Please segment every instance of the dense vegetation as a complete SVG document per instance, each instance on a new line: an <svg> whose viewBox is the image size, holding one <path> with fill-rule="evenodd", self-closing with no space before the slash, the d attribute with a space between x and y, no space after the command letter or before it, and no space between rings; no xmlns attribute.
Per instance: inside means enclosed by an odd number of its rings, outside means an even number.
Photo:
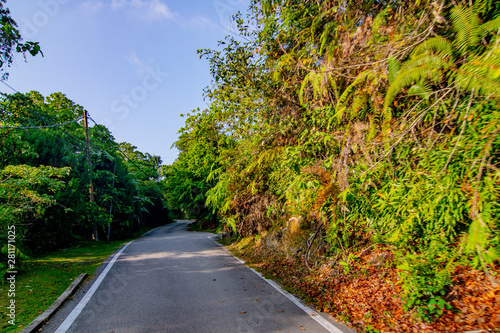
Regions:
<svg viewBox="0 0 500 333"><path fill-rule="evenodd" d="M159 173L161 162L160 157L138 152L137 148L127 143L117 143L107 128L96 123L89 128L90 166L87 159L83 108L70 100L63 93L54 93L46 97L37 92L33 91L29 93L2 94L0 98L0 216L0 243L0 278L9 270L7 257L10 250L8 246L8 231L15 232L14 243L16 251L16 268L20 270L20 263L30 255L68 246L80 240L89 240L92 236L97 242L99 234L108 241L125 237L143 226L156 226L164 224L171 220L168 210L164 204L164 195ZM0 0L0 74L3 81L9 76L7 70L16 54L36 56L42 52L37 42L24 42L4 0ZM94 200L89 200L90 179L92 179Z"/></svg>
<svg viewBox="0 0 500 333"><path fill-rule="evenodd" d="M92 176L95 202L89 202L89 172L86 153L85 132L82 118L83 108L57 92L45 98L36 91L24 94L3 95L0 104L1 149L0 154L0 222L3 230L10 226L16 226L16 246L21 252L37 253L70 245L75 241L91 239L92 225L96 223L101 240L123 238L143 225L154 226L165 224L168 220L168 211L163 202L163 191L159 181L159 168L161 164L159 157L141 153L133 146L127 143L116 143L108 130L100 124L89 128L92 168ZM7 244L7 233L2 233L3 244ZM8 252L6 245L2 253Z"/></svg>
<svg viewBox="0 0 500 333"><path fill-rule="evenodd" d="M464 313L450 302L458 271L466 267L483 272L493 297L493 314L478 313L467 325L484 328L498 327L498 302L494 304L500 249L499 217L500 73L500 3L493 1L431 1L255 0L246 16L238 15L234 17L239 36L220 41L220 50L200 50L200 56L209 60L214 83L204 91L211 104L208 109L188 114L177 145L181 153L174 164L165 169L165 181L170 205L200 219L220 221L222 227L240 237L255 235L260 249L267 249L268 256L289 260L300 258L306 270L313 271L325 263L352 276L352 266L367 252L386 248L393 259L387 269L397 273L404 310L410 317L430 323L445 312ZM373 324L385 330L396 330L390 312L385 319ZM346 309L334 308L337 313Z"/></svg>

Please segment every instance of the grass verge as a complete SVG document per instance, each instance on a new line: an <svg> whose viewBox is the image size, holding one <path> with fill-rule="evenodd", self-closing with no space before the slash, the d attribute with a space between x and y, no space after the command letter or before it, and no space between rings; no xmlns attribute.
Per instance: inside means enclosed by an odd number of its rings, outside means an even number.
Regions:
<svg viewBox="0 0 500 333"><path fill-rule="evenodd" d="M6 297L9 291L9 284L5 282L0 285L0 331L7 333L19 332L49 307L64 291L79 274L88 273L90 279L99 265L110 255L126 243L139 237L146 232L153 229L145 227L139 230L128 239L110 242L101 241L97 243L89 241L79 243L70 248L53 252L24 261L22 269L16 276L15 298ZM7 309L9 299L15 299L16 315L15 325L8 324Z"/></svg>

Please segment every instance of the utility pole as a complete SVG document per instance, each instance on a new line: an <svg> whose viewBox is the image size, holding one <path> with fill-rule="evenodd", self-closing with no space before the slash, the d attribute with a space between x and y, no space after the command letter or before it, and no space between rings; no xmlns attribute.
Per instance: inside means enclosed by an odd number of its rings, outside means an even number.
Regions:
<svg viewBox="0 0 500 333"><path fill-rule="evenodd" d="M92 207L95 201L94 192L93 180L92 173L92 167L90 151L89 135L88 126L88 112L84 109L84 121L85 133L86 149L87 161L89 181L89 199ZM98 241L98 233L97 226L93 212L91 216L92 222L92 238L94 241Z"/></svg>
<svg viewBox="0 0 500 333"><path fill-rule="evenodd" d="M113 176L112 186L112 190L114 189L115 179L116 170L117 158L115 157L114 167ZM107 230L106 241L108 244L110 241L110 232L111 220L108 222ZM113 197L111 196L109 213L110 217L111 218L112 218L113 199Z"/></svg>

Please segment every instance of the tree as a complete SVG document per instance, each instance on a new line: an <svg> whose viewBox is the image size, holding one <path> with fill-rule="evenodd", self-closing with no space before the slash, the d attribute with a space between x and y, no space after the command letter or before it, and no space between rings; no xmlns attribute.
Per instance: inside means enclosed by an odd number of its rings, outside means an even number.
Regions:
<svg viewBox="0 0 500 333"><path fill-rule="evenodd" d="M169 214L169 208L166 207L165 202L166 200L163 191L162 184L160 180L160 169L162 162L160 157L138 151L137 147L125 142L119 144L119 151L131 175L136 181L137 194L134 199L138 208L138 213L142 222L146 225L151 226L159 226L173 221Z"/></svg>
<svg viewBox="0 0 500 333"><path fill-rule="evenodd" d="M188 218L195 218L208 225L213 226L217 219L217 209L212 209L206 206L207 193L213 186L215 182L209 179L210 174L218 166L218 153L221 148L226 145L226 137L220 133L215 120L209 112L203 111L188 116L185 127L180 130L181 135L175 144L180 152L178 157L173 164L163 169L162 173L167 201L172 209L181 210Z"/></svg>
<svg viewBox="0 0 500 333"><path fill-rule="evenodd" d="M4 95L0 103L0 123L4 126L2 130L0 157L0 168L4 170L21 166L40 173L47 168L53 171L64 170L69 173L65 178L65 186L60 186L51 193L50 205L43 206L39 214L26 215L26 224L24 248L30 251L38 252L65 246L79 239L87 239L91 232L89 221L95 221L100 231L106 233L108 239L123 237L145 225L160 225L168 222L168 211L163 204L163 196L158 180L158 169L161 161L158 157L136 151L135 147L129 149L131 156L127 157L120 151L120 147L106 127L97 124L89 128L93 178L96 203L88 203L88 179L86 165L84 128L81 119L84 108L76 104L61 93L55 93L45 97L36 91L25 94ZM14 205L10 201L5 207Z"/></svg>
<svg viewBox="0 0 500 333"><path fill-rule="evenodd" d="M27 257L22 251L26 251L25 244L26 238L29 231L30 225L33 221L42 217L50 206L59 204L55 194L63 189L67 185L63 179L67 179L70 172L70 168L56 168L44 166L38 167L34 167L27 165L19 165L13 166L11 165L4 168L0 171L0 226L2 230L10 230L15 227L16 241L15 245L18 255L18 261L16 265L20 264L20 260ZM8 251L7 242L7 233L3 232L0 235L0 239L4 245L0 250L2 259L7 256ZM0 279L4 276L5 272L9 270L6 266L7 260L2 260L0 264Z"/></svg>
<svg viewBox="0 0 500 333"><path fill-rule="evenodd" d="M238 15L235 19L241 38L232 37L220 42L220 50L202 50L201 55L209 59L213 82L205 91L211 105L206 111L187 118L177 145L180 151L179 159L166 171L166 182L172 194L171 203L189 211L209 206L222 221L243 237L265 232L276 240L288 243L274 249L287 257L301 255L307 268L317 260L348 260L350 251L390 245L394 249L408 311L413 308L421 319L430 320L439 314L434 305L442 304L455 266L459 260L487 272L500 260L498 215L500 211L498 181L499 118L499 47L500 5L491 0L447 2L425 1L325 1L264 0L252 2L247 20ZM297 237L284 237L290 221L300 221ZM208 173L196 163L207 160L212 167Z"/></svg>
<svg viewBox="0 0 500 333"><path fill-rule="evenodd" d="M26 60L26 53L30 53L33 57L39 54L43 55L38 42L33 42L29 41L22 43L23 40L17 27L17 23L11 18L9 9L5 7L6 0L0 0L0 68L1 80L7 79L8 75L6 67L9 67L13 61L14 52L22 54Z"/></svg>

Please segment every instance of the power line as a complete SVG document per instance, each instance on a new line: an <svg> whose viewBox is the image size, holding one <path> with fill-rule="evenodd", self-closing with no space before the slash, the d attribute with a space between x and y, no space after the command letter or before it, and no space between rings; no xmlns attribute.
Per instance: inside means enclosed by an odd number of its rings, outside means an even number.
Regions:
<svg viewBox="0 0 500 333"><path fill-rule="evenodd" d="M2 83L14 91L18 93L21 93L9 85L3 80L1 80Z"/></svg>
<svg viewBox="0 0 500 333"><path fill-rule="evenodd" d="M76 122L81 120L84 117L80 117L80 118L69 121L64 123L48 125L40 126L23 127L5 126L0 126L0 129L36 129L49 128L61 126Z"/></svg>
<svg viewBox="0 0 500 333"><path fill-rule="evenodd" d="M0 129L38 129L56 127L61 126L75 122L79 121L84 118L82 117L77 118L79 119L75 119L64 123L48 125L36 126L26 127L0 126ZM36 111L32 109L28 109L28 111L30 111L38 117L44 121L46 121L46 118L41 115ZM1 80L2 83L11 89L15 92L21 94L19 91L8 84L3 80ZM29 119L27 120L31 123Z"/></svg>
<svg viewBox="0 0 500 333"><path fill-rule="evenodd" d="M46 131L41 130L44 128L49 128L56 127L75 122L77 122L84 118L80 116L80 118L67 122L61 124L57 124L42 126L20 127L0 127L4 129L37 129L61 141L69 144L79 149L82 147L74 143L65 140ZM43 122L47 121L46 117L42 115L37 111L32 109L27 109L38 117ZM76 137L72 135L68 132L64 131L65 134L76 140L79 145L86 146L82 139ZM17 93L22 94L17 90L11 86L6 83L5 81L1 80L2 83ZM29 123L32 123L30 119L27 119ZM95 152L92 148L92 152L95 153Z"/></svg>
<svg viewBox="0 0 500 333"><path fill-rule="evenodd" d="M132 159L128 158L124 152L123 152L119 146L117 147L120 154L121 153L126 160L128 162L129 162L135 166L138 170L139 171L145 175L148 179L151 178L151 175L149 175L144 171L141 168L141 166L137 165ZM100 125L91 117L88 113L88 118L96 125ZM102 133L106 135L106 132L105 134L99 126L98 128L101 132Z"/></svg>
<svg viewBox="0 0 500 333"><path fill-rule="evenodd" d="M64 123L48 125L40 126L26 126L22 127L6 126L0 126L0 129L22 129L20 130L36 129L41 130L45 128L51 128L58 127L72 123L77 122L83 119L83 116L78 118ZM135 162L128 158L124 152L118 146L118 152L122 154L125 159L132 164L142 173L149 179L151 177L146 172L142 170L141 166L137 165ZM106 153L108 156L113 157L109 152L104 149L91 147L91 152L94 153L98 152L102 153ZM73 143L69 142L48 132L42 131L53 137L62 141L70 144L76 147L78 146ZM76 137L65 131L65 134L71 137L76 140L79 144L86 145L81 139ZM2 83L14 91L21 94L20 92L2 80L1 81ZM99 125L91 116L87 113L89 118L95 125ZM38 117L42 118L42 116L36 111L30 109L30 111L37 115ZM99 131L105 135L109 135L106 133L98 126Z"/></svg>

